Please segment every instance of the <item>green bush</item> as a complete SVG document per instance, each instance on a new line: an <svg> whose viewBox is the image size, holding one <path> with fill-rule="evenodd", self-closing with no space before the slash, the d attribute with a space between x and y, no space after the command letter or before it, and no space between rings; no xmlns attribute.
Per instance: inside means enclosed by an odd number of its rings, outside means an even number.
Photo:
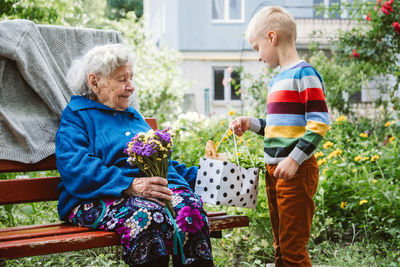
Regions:
<svg viewBox="0 0 400 267"><path fill-rule="evenodd" d="M331 128L316 153L320 167L320 183L315 197L316 211L313 223L310 246L316 257L321 258L319 245L324 246L332 242L351 245L357 242L380 243L387 242L387 247L381 251L377 251L373 258L382 256L387 248L394 248L396 252L400 247L400 215L398 211L400 207L400 174L398 142L400 128L393 121L373 124L367 120L361 120L357 122L350 122L342 116L333 121ZM256 210L206 205L208 210L221 210L233 214L246 214L251 219L250 227L229 231L222 240L213 240L213 247L216 258L216 264L222 266L226 263L247 266L258 266L273 261L273 238L269 220L268 205L263 174L260 178L258 202ZM189 165L197 165L204 152L206 140L220 141L233 116L212 119L193 113L179 116L172 126L176 133L174 151L175 158ZM262 151L263 143L261 137L251 133L245 133L249 148L259 167L263 167ZM336 262L351 262L355 259L340 259ZM232 144L228 143L226 147L232 149ZM248 160L242 159L248 164Z"/></svg>
<svg viewBox="0 0 400 267"><path fill-rule="evenodd" d="M400 185L400 157L398 149L399 128L391 121L374 125L366 123L351 123L343 116L336 119L326 137L324 144L320 145L317 155L321 173L320 186L316 198L318 208L314 222L314 238L354 239L369 238L388 240L399 240L400 236L400 197L399 193Z"/></svg>

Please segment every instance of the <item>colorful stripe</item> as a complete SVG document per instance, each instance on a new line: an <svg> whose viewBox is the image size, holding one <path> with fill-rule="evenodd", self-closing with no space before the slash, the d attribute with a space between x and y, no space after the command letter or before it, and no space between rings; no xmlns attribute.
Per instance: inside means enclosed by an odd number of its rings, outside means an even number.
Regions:
<svg viewBox="0 0 400 267"><path fill-rule="evenodd" d="M300 103L284 102L275 102L267 105L268 114L305 114L305 108L304 104Z"/></svg>
<svg viewBox="0 0 400 267"><path fill-rule="evenodd" d="M252 121L250 129L260 134L264 132L264 159L267 164L275 164L284 158L289 156L295 160L300 164L310 157L326 133L329 129L329 119L328 110L325 99L323 82L322 78L318 72L306 62L302 62L293 67L280 73L271 80L267 104L267 115L266 120ZM262 125L266 125L263 131L258 128Z"/></svg>
<svg viewBox="0 0 400 267"><path fill-rule="evenodd" d="M306 112L305 116L305 120L310 121L310 120L315 121L316 121L329 125L329 114L326 112Z"/></svg>
<svg viewBox="0 0 400 267"><path fill-rule="evenodd" d="M268 114L266 118L266 125L273 126L306 126L307 122L304 115L288 114ZM306 117L307 115L309 113L306 113Z"/></svg>
<svg viewBox="0 0 400 267"><path fill-rule="evenodd" d="M306 130L304 126L267 126L265 132L265 138L273 138L277 137L292 138L298 138L304 135L304 134Z"/></svg>
<svg viewBox="0 0 400 267"><path fill-rule="evenodd" d="M273 93L269 94L267 101L267 104L274 102L295 102L299 103L302 102L300 94L296 91L292 91L282 90L281 91L271 92Z"/></svg>
<svg viewBox="0 0 400 267"><path fill-rule="evenodd" d="M305 127L306 129L314 132L322 136L324 136L329 129L329 125L327 125L327 124L315 121L308 121L306 127Z"/></svg>
<svg viewBox="0 0 400 267"><path fill-rule="evenodd" d="M323 92L321 88L307 88L307 89L300 92L299 97L300 98L302 103L306 103L307 101L316 100L321 100L325 101L325 97Z"/></svg>

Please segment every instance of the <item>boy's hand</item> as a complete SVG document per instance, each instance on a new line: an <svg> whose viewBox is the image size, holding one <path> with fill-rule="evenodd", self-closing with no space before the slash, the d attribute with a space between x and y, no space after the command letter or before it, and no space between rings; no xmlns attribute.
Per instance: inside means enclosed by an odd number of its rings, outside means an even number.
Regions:
<svg viewBox="0 0 400 267"><path fill-rule="evenodd" d="M234 130L234 133L238 136L240 137L241 136L249 129L251 121L250 117L241 116L234 119L234 120L230 122L229 127L232 128L233 126Z"/></svg>
<svg viewBox="0 0 400 267"><path fill-rule="evenodd" d="M285 159L278 163L278 164L275 170L274 175L276 178L285 180L287 181L293 178L299 167L299 164L293 159L289 157L286 157Z"/></svg>

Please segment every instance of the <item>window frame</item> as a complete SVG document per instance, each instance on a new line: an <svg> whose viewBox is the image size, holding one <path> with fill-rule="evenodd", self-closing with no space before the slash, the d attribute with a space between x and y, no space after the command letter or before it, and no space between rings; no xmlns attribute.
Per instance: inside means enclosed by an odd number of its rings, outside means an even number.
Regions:
<svg viewBox="0 0 400 267"><path fill-rule="evenodd" d="M245 1L243 0L237 0L240 1L241 11L241 18L239 19L230 19L230 12L229 5L231 0L224 0L224 18L222 19L214 19L212 16L212 9L213 1L215 0L211 0L211 19L212 23L219 24L233 24L244 23L245 21L244 17L245 15Z"/></svg>
<svg viewBox="0 0 400 267"><path fill-rule="evenodd" d="M224 78L222 79L227 79L231 78L231 73L235 70L232 70L232 72L228 71L228 68L236 67L234 66L212 66L212 82L213 80L212 88L211 103L214 105L224 105L228 104L233 106L237 106L241 105L242 101L242 99L232 99L232 93L231 95L232 86L230 82L225 86L223 86L224 90L224 100L216 100L215 97L215 71L218 70L223 70L224 72ZM241 72L239 76L240 80L240 84L242 84L242 74Z"/></svg>

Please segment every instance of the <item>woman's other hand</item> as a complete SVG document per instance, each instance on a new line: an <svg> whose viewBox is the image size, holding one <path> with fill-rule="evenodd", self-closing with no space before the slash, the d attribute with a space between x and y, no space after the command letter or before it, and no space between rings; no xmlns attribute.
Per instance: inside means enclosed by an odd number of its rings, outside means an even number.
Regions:
<svg viewBox="0 0 400 267"><path fill-rule="evenodd" d="M241 136L249 129L251 121L250 117L241 116L234 119L234 120L230 122L229 127L232 128L233 126L234 132L235 134L240 137Z"/></svg>
<svg viewBox="0 0 400 267"><path fill-rule="evenodd" d="M167 186L168 184L168 180L160 177L142 177L140 178L135 178L131 184L124 192L125 194L130 195L137 195L145 197L149 199L157 202L164 206L165 205L161 200L170 200L173 193Z"/></svg>

